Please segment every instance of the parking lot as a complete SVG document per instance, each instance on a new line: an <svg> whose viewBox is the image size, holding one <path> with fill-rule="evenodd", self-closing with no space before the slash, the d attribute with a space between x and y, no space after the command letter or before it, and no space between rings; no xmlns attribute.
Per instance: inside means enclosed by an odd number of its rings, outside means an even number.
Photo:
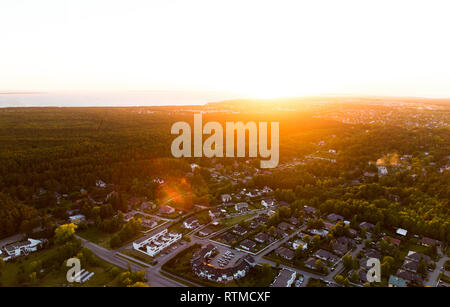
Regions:
<svg viewBox="0 0 450 307"><path fill-rule="evenodd" d="M234 265L244 254L238 251L227 248L222 246L216 245L216 247L219 253L211 260L211 264L217 267L224 268L230 267Z"/></svg>

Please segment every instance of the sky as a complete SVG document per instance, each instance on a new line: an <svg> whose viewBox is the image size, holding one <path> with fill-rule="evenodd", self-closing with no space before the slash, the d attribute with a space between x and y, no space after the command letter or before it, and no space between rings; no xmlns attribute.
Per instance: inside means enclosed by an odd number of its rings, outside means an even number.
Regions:
<svg viewBox="0 0 450 307"><path fill-rule="evenodd" d="M157 91L202 91L228 93L259 98L330 94L377 95L433 97L450 97L450 1L380 0L375 1L317 0L313 1L191 0L187 1L163 0L0 0L0 91L70 91L74 92Z"/></svg>

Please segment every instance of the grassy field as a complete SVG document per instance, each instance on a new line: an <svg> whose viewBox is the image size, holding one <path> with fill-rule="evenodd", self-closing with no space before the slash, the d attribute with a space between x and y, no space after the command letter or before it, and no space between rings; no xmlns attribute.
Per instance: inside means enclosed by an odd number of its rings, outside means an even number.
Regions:
<svg viewBox="0 0 450 307"><path fill-rule="evenodd" d="M77 235L85 239L101 246L109 249L111 248L109 243L111 238L113 234L107 233L102 231L95 227L88 227L87 229L79 231L77 231Z"/></svg>
<svg viewBox="0 0 450 307"><path fill-rule="evenodd" d="M120 252L126 255L131 257L148 264L152 265L154 258L144 254L132 249L125 249Z"/></svg>
<svg viewBox="0 0 450 307"><path fill-rule="evenodd" d="M70 286L83 287L118 286L116 279L117 273L123 272L123 270L94 256L96 265L90 265L82 268L95 273L91 278L91 279L83 284L73 283L69 283L66 278L67 271L70 267L62 267L55 269L44 271L39 274L39 278L33 282L25 282L20 281L20 273L23 268L32 265L33 262L42 261L55 252L54 247L33 253L25 257L20 258L13 262L7 262L0 275L0 284L3 286L41 286L45 287L54 286ZM115 274L110 271L114 268Z"/></svg>
<svg viewBox="0 0 450 307"><path fill-rule="evenodd" d="M250 214L238 216L233 217L228 219L224 219L224 221L223 222L226 227L232 226L236 224L238 224L256 215L256 213L250 213Z"/></svg>

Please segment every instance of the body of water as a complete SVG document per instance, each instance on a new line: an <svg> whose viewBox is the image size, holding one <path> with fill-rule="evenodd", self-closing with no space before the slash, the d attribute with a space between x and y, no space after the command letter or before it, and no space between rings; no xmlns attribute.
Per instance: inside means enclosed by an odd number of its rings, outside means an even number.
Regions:
<svg viewBox="0 0 450 307"><path fill-rule="evenodd" d="M210 92L167 91L137 91L135 92L105 93L0 93L0 107L80 107L95 106L99 107L104 106L151 106L174 105L201 105L210 102L215 102L228 99L241 98L243 96L222 93Z"/></svg>

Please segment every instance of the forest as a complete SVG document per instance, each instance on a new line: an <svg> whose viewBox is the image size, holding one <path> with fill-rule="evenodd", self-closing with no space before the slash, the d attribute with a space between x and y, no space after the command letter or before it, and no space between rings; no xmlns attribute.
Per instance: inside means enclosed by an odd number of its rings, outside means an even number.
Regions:
<svg viewBox="0 0 450 307"><path fill-rule="evenodd" d="M119 108L0 108L0 238L20 232L28 232L52 218L67 218L66 209L78 208L89 217L98 220L97 224L113 232L124 226L113 217L117 211L125 212L127 199L131 197L144 197L157 202L162 192L154 182L155 178L185 178L191 171L190 163L195 163L200 166L187 178L194 202L210 204L216 203L220 194L241 189L242 184L233 185L229 182L214 184L207 169L219 164L224 166L222 173L258 167L259 161L253 159L248 165L245 158L234 159L228 158L203 159L189 158L174 159L170 153L170 145L174 137L169 133L173 122L184 121L191 123L195 112L203 112L203 120L223 123L227 121L278 121L280 125L280 166L270 171L254 174L246 187L270 187L276 190L276 198L290 202L292 211L302 205L311 205L325 212L336 212L346 216L382 223L387 227L401 226L441 240L450 240L449 197L449 171L439 171L450 163L450 130L448 126L432 128L424 126L406 127L399 122L350 124L321 116L331 110L322 106L287 110L268 110L264 112L250 108L246 111L232 112L226 108L211 112L211 108L220 108L220 104L207 106ZM408 157L408 168L399 168L388 176L365 177L365 173L376 173L376 167L370 162L391 154ZM98 179L109 184L108 192L115 191L118 196L99 208L88 199L85 191L103 201L106 195L95 187ZM319 144L325 140L327 148L338 152L334 163L305 157L324 151ZM281 166L295 158L304 162L290 169ZM339 110L345 110L345 106L339 106Z"/></svg>

